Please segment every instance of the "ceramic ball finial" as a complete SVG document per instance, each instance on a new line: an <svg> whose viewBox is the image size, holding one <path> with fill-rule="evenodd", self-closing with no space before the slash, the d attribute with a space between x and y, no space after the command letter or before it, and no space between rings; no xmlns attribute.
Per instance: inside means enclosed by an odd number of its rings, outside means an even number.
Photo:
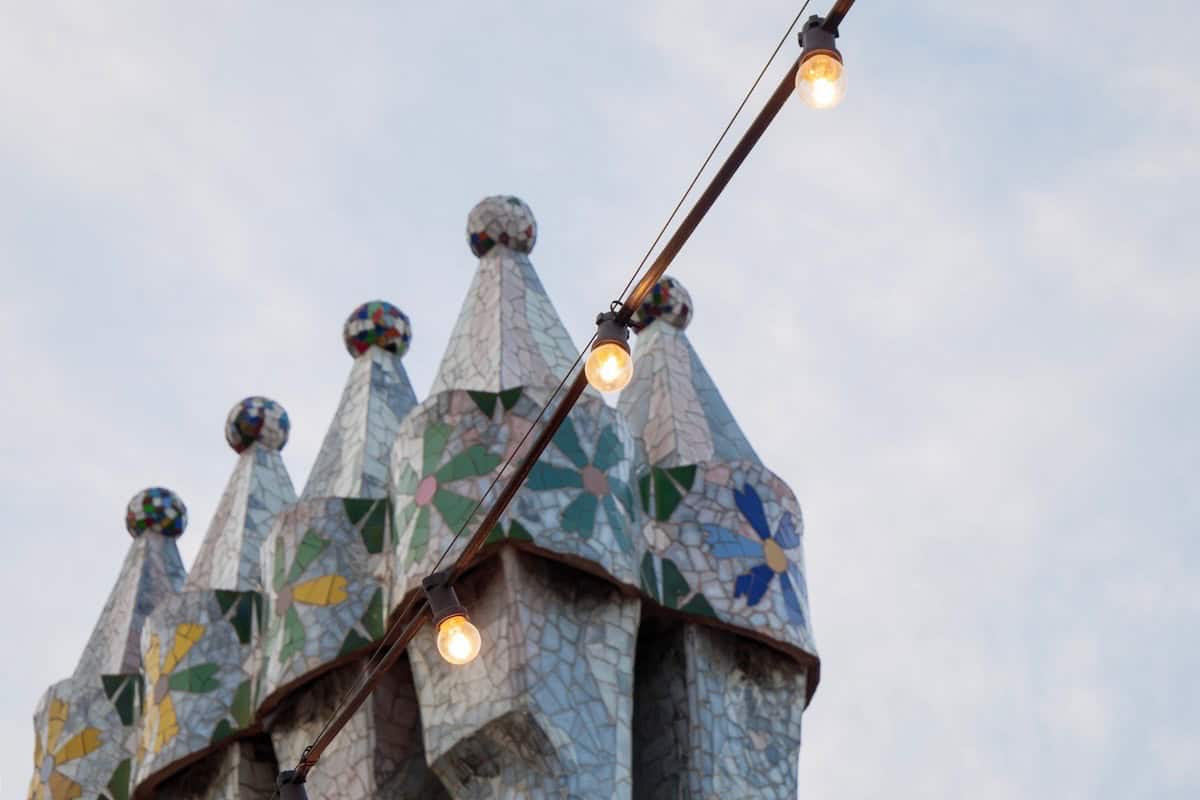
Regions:
<svg viewBox="0 0 1200 800"><path fill-rule="evenodd" d="M395 306L385 301L377 300L364 303L356 308L346 320L343 330L343 339L348 352L355 358L368 352L374 346L402 357L408 350L412 334L411 322L407 316Z"/></svg>
<svg viewBox="0 0 1200 800"><path fill-rule="evenodd" d="M693 317L693 305L689 294L679 281L669 276L664 276L654 286L632 316L631 324L635 331L641 331L655 321L661 321L681 330L687 327Z"/></svg>
<svg viewBox="0 0 1200 800"><path fill-rule="evenodd" d="M281 450L287 442L290 429L290 423L286 410L278 403L264 397L254 396L246 398L235 405L228 414L225 429L226 440L236 452L241 453L257 442L266 447L276 450Z"/></svg>
<svg viewBox="0 0 1200 800"><path fill-rule="evenodd" d="M187 524L187 509L181 499L171 490L160 487L149 487L137 493L127 504L126 527L131 536L136 538L149 531L176 538L183 533Z"/></svg>
<svg viewBox="0 0 1200 800"><path fill-rule="evenodd" d="M537 224L531 209L519 198L511 196L491 196L480 201L468 214L467 229L468 242L473 253L481 258L498 245L515 251L528 254L532 251L537 237Z"/></svg>

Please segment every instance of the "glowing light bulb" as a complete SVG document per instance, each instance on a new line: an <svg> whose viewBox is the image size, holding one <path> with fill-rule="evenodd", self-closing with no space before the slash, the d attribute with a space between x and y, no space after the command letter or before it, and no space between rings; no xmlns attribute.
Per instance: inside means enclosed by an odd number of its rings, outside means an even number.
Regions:
<svg viewBox="0 0 1200 800"><path fill-rule="evenodd" d="M606 393L620 391L629 383L633 373L632 358L627 346L615 341L604 341L597 344L593 349L585 365L585 373L590 384L599 391Z"/></svg>
<svg viewBox="0 0 1200 800"><path fill-rule="evenodd" d="M438 625L437 645L440 655L449 663L457 665L467 664L476 658L481 648L481 639L479 631L464 615L456 614L445 619Z"/></svg>
<svg viewBox="0 0 1200 800"><path fill-rule="evenodd" d="M832 108L841 102L845 92L844 68L842 62L830 53L818 52L812 54L802 62L797 72L796 83L797 92L807 105L819 109Z"/></svg>

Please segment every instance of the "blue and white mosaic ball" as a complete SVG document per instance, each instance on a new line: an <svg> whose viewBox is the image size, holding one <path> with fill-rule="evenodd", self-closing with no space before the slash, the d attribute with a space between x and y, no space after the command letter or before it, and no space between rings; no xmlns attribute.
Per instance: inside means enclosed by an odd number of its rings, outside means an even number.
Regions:
<svg viewBox="0 0 1200 800"><path fill-rule="evenodd" d="M478 257L482 257L498 245L526 254L532 252L537 236L537 224L531 209L519 198L512 196L490 196L479 202L469 213L467 224L468 242L473 253Z"/></svg>
<svg viewBox="0 0 1200 800"><path fill-rule="evenodd" d="M290 427L290 422L286 411L279 403L264 397L254 396L242 400L232 408L226 420L225 433L227 441L236 452L241 453L257 442L268 448L279 450L287 443Z"/></svg>
<svg viewBox="0 0 1200 800"><path fill-rule="evenodd" d="M135 494L127 506L126 527L131 536L137 538L149 530L165 536L176 537L182 534L187 524L187 509L181 499L171 490L160 487L149 487Z"/></svg>
<svg viewBox="0 0 1200 800"><path fill-rule="evenodd" d="M347 319L343 331L344 343L349 353L355 357L366 353L373 345L402 357L408 350L412 335L411 323L408 317L395 306L385 301L378 300L364 303L356 308Z"/></svg>
<svg viewBox="0 0 1200 800"><path fill-rule="evenodd" d="M642 331L657 319L681 330L685 329L692 319L693 307L690 295L677 279L665 276L656 283L640 306L633 314L631 324L635 331Z"/></svg>

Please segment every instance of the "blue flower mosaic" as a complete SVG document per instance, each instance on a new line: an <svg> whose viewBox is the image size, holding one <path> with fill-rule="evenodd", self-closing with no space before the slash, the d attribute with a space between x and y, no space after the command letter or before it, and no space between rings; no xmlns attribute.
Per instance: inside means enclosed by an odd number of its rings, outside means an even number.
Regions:
<svg viewBox="0 0 1200 800"><path fill-rule="evenodd" d="M568 417L551 440L556 448L572 464L573 468L558 467L539 459L530 472L526 486L535 491L573 489L582 490L562 509L562 528L586 538L593 536L598 511L602 508L617 541L623 552L632 551L632 542L627 531L626 518L633 515L633 494L628 484L609 472L625 457L624 448L611 425L604 427L597 440L593 456L589 459L582 446L572 420Z"/></svg>
<svg viewBox="0 0 1200 800"><path fill-rule="evenodd" d="M734 598L746 597L747 606L755 606L762 600L776 576L782 592L789 621L796 626L805 626L806 620L801 599L807 596L806 583L802 572L784 551L800 547L800 535L791 512L784 513L774 534L770 531L761 497L752 485L745 483L741 491L734 489L733 494L738 509L758 537L757 541L713 523L704 525L708 545L717 558L761 559L763 561L737 577L734 584Z"/></svg>

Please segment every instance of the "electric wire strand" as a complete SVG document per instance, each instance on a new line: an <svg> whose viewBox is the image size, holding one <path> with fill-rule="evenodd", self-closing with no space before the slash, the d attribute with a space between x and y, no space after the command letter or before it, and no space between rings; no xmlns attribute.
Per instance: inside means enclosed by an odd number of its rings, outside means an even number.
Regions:
<svg viewBox="0 0 1200 800"><path fill-rule="evenodd" d="M810 4L811 0L805 0L706 156L619 295L624 298L642 273L648 260L728 134L766 73ZM405 623L414 608L422 603L421 595L418 591L410 597L364 664L358 680L344 693L335 710L313 741L315 743L324 737L351 697L369 683L403 636L398 637L390 646L391 634L402 626L406 628L422 621L420 611ZM538 414L442 553L431 572L436 573L492 491L510 467L514 459L576 370L597 336L593 333ZM310 744L303 752L302 762L312 748ZM613 305L620 307L621 301L614 301ZM273 796L277 799L279 792L277 787Z"/></svg>

